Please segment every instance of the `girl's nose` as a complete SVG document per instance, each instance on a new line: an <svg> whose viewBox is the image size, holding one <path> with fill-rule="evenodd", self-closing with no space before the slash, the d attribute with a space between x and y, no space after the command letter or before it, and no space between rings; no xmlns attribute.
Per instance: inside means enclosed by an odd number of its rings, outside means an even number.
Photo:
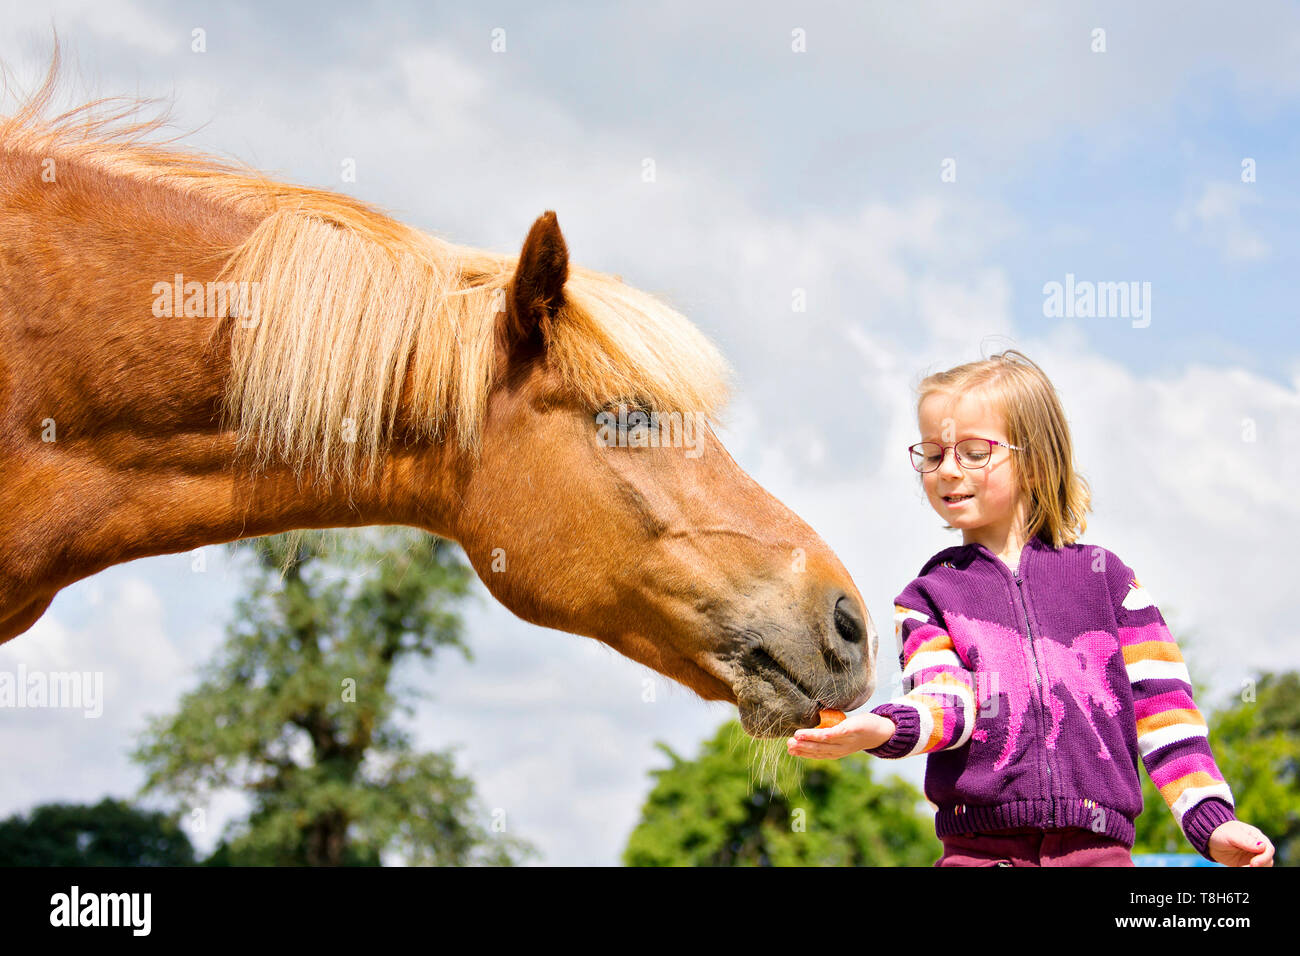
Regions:
<svg viewBox="0 0 1300 956"><path fill-rule="evenodd" d="M961 477L962 471L957 462L955 448L949 448L944 449L944 456L937 471L947 476Z"/></svg>

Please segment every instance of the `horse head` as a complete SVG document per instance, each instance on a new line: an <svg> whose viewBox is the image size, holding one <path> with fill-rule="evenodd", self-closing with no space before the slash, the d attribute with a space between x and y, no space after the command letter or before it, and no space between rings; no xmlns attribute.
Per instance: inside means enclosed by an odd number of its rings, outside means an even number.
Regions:
<svg viewBox="0 0 1300 956"><path fill-rule="evenodd" d="M489 591L516 615L535 624L589 636L692 689L704 699L735 702L745 731L755 737L779 737L818 723L819 708L859 708L873 692L878 636L857 587L834 553L808 525L750 478L728 454L699 408L682 407L684 398L710 402L720 359L690 323L663 308L659 325L620 323L619 309L641 307L649 297L613 281L585 284L571 272L566 244L553 212L533 224L507 287L497 323L495 376L486 404L480 447L457 486L461 505L454 532ZM689 383L673 388L685 365Z"/></svg>

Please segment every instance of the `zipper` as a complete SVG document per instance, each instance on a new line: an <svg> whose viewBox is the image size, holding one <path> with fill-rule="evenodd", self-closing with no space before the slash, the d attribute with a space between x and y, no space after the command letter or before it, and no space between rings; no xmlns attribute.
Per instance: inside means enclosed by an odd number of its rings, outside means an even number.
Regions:
<svg viewBox="0 0 1300 956"><path fill-rule="evenodd" d="M1035 680L1038 701L1040 705L1040 715L1046 715L1047 709L1042 697L1042 682L1035 649L1027 606L1024 597L1024 583L1021 578L1019 565L1014 572L1015 582L1017 586L1017 592L1024 615L1031 654L1034 666ZM1049 796L1051 802L1052 818L1055 819L1054 796L1050 779L1052 771L1050 764L1050 752L1044 749Z"/></svg>

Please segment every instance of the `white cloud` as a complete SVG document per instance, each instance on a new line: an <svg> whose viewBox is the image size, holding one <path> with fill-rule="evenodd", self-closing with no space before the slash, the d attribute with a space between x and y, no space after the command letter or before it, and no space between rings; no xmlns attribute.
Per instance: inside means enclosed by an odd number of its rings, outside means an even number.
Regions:
<svg viewBox="0 0 1300 956"><path fill-rule="evenodd" d="M98 607L85 598L92 582L77 583L60 594L51 609L26 632L0 648L0 669L15 672L20 665L31 671L72 672L95 675L102 684L102 713L89 718L84 709L53 708L21 711L21 718L8 713L0 724L0 753L23 771L4 774L5 786L0 792L0 813L14 812L32 803L56 799L97 801L106 791L128 795L138 783L140 773L124 759L147 711L164 709L174 700L187 670L163 624L163 599L151 585L126 568L116 568L93 582L103 595ZM46 759L50 753L60 754L57 762Z"/></svg>
<svg viewBox="0 0 1300 956"><path fill-rule="evenodd" d="M18 0L4 0L0 5L0 16L11 35L23 35L31 51L38 51L42 71L47 64L54 36L51 26L58 30L65 57L71 55L74 67L77 61L75 48L70 48L69 39L78 36L87 47L82 31L89 31L97 41L131 49L137 53L162 55L190 49L190 26L181 29L170 26L149 11L145 5L127 0L47 0L42 5Z"/></svg>
<svg viewBox="0 0 1300 956"><path fill-rule="evenodd" d="M1261 201L1255 184L1210 182L1197 197L1188 200L1176 213L1175 222L1181 229L1192 231L1204 241L1218 249L1224 259L1231 262L1264 259L1271 253L1270 244L1247 224L1243 209L1259 205Z"/></svg>

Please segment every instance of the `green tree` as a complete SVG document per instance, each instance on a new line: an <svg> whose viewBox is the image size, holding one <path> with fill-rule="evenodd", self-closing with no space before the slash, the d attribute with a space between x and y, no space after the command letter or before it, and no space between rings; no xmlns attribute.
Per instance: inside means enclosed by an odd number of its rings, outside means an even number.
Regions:
<svg viewBox="0 0 1300 956"><path fill-rule="evenodd" d="M870 758L809 762L773 752L765 756L777 758L775 773L754 775L751 747L760 746L745 734L737 721L729 721L704 745L697 760L685 760L660 741L657 745L671 760L669 768L650 771L656 780L622 856L628 866L814 866L931 866L941 853L931 814L919 811L923 797L914 787L893 775L883 784L872 780Z"/></svg>
<svg viewBox="0 0 1300 956"><path fill-rule="evenodd" d="M1260 828L1275 845L1274 865L1293 865L1300 857L1300 674L1291 671L1278 674L1266 672L1245 688L1236 703L1210 714L1201 708L1209 729L1209 739L1216 763L1233 793L1236 817ZM1135 853L1193 852L1149 776L1142 773L1144 808L1136 823ZM1198 701L1202 700L1203 689L1198 685L1195 692Z"/></svg>
<svg viewBox="0 0 1300 956"><path fill-rule="evenodd" d="M439 648L455 647L471 660L454 606L468 592L473 573L450 542L412 529L388 527L361 534L290 533L236 543L233 550L256 555L249 595L240 600L224 647L174 714L153 719L133 757L148 770L143 792L164 792L197 807L216 789L241 788L254 804L247 819L228 826L210 863L244 865L378 865L386 852L415 865L511 865L536 852L517 838L487 832L479 823L472 781L456 775L448 753L414 753L409 735L394 725L394 713L412 711L398 700L419 693L415 688L394 688L394 668L406 659L431 659Z"/></svg>
<svg viewBox="0 0 1300 956"><path fill-rule="evenodd" d="M37 806L26 815L17 814L0 822L0 866L185 866L195 864L194 848L174 817L158 811L145 811L118 800L106 798L95 805L54 803Z"/></svg>

